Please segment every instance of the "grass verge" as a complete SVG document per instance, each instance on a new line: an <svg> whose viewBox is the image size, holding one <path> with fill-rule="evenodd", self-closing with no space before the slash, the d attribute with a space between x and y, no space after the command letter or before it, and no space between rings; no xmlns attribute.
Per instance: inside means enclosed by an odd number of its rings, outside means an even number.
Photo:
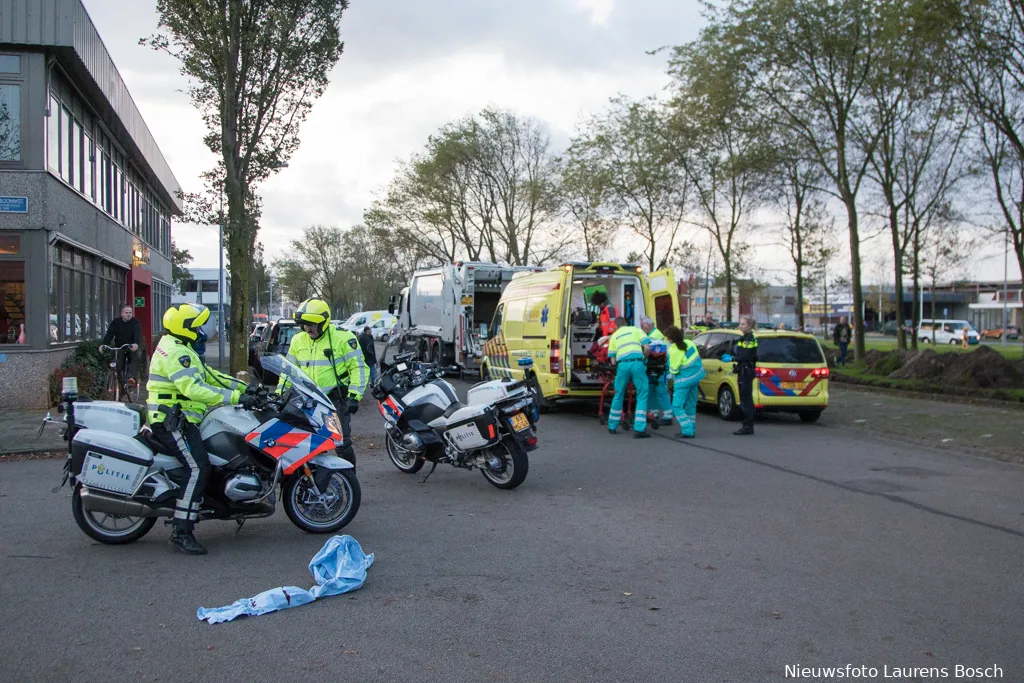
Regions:
<svg viewBox="0 0 1024 683"><path fill-rule="evenodd" d="M864 365L858 364L845 367L832 369L832 380L837 382L867 387L877 387L934 396L951 396L982 399L1024 404L1024 389L984 389L949 386L917 380L909 380L893 379L883 375L871 374Z"/></svg>

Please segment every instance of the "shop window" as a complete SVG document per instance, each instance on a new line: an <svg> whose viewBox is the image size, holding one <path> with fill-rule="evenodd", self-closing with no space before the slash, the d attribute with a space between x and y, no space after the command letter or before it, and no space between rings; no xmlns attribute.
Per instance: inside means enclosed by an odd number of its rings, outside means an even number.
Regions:
<svg viewBox="0 0 1024 683"><path fill-rule="evenodd" d="M25 344L25 272L24 261L0 261L0 344Z"/></svg>
<svg viewBox="0 0 1024 683"><path fill-rule="evenodd" d="M21 121L20 100L20 86L15 84L0 84L0 161L20 161L20 125Z"/></svg>

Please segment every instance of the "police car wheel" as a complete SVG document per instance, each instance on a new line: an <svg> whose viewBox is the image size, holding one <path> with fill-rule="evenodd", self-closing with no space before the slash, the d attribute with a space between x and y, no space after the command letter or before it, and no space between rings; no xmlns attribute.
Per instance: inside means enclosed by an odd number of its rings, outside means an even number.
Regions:
<svg viewBox="0 0 1024 683"><path fill-rule="evenodd" d="M722 420L731 421L735 421L739 416L740 411L731 387L727 385L721 388L719 393L717 402L719 414Z"/></svg>

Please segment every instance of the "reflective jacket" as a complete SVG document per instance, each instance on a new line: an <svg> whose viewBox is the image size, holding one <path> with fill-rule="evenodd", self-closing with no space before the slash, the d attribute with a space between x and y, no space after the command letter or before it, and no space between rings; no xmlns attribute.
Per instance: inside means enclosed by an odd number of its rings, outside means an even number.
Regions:
<svg viewBox="0 0 1024 683"><path fill-rule="evenodd" d="M669 374L674 375L679 374L683 368L700 361L700 357L697 346L693 342L688 339L684 339L685 350L681 349L674 343L669 345L668 355L669 361Z"/></svg>
<svg viewBox="0 0 1024 683"><path fill-rule="evenodd" d="M305 374L328 394L339 385L347 386L348 396L357 400L361 399L368 383L368 369L357 337L349 331L335 329L329 325L326 331L314 340L305 332L300 332L293 337L286 358L302 369ZM282 391L287 382L282 376L278 386L278 392ZM324 352L331 349L331 358Z"/></svg>
<svg viewBox="0 0 1024 683"><path fill-rule="evenodd" d="M747 332L736 342L733 353L733 361L736 362L741 373L753 374L756 366L757 358L758 343L757 339L752 332Z"/></svg>
<svg viewBox="0 0 1024 683"><path fill-rule="evenodd" d="M237 404L245 385L236 379L207 367L189 345L169 334L162 337L155 350L150 364L149 377L146 387L148 395L147 402L149 424L164 422L166 414L160 410L161 406L171 407L180 406L187 420L195 424L200 423L206 411L212 407Z"/></svg>
<svg viewBox="0 0 1024 683"><path fill-rule="evenodd" d="M650 340L667 341L665 336L658 328L654 327L652 330L647 336Z"/></svg>
<svg viewBox="0 0 1024 683"><path fill-rule="evenodd" d="M602 336L609 336L617 329L614 321L617 316L616 310L614 306L608 305L601 310L599 315L600 328Z"/></svg>
<svg viewBox="0 0 1024 683"><path fill-rule="evenodd" d="M608 347L609 356L619 361L644 358L644 347L647 337L641 329L630 326L624 326L617 329L611 336Z"/></svg>

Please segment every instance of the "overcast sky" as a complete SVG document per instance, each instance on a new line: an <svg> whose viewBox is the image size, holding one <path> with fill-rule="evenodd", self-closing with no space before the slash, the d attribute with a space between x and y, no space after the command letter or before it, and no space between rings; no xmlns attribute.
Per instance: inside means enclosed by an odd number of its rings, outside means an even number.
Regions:
<svg viewBox="0 0 1024 683"><path fill-rule="evenodd" d="M650 56L646 51L695 39L702 24L697 0L440 0L352 0L341 22L346 49L332 75L330 85L301 129L302 144L285 169L261 188L264 207L260 237L270 261L284 253L290 240L300 236L302 228L314 224L353 226L390 181L396 162L421 149L428 136L445 123L495 104L536 118L548 125L555 148L562 149L580 120L603 109L608 99L620 93L639 98L660 92L667 83L664 55ZM206 128L189 100L176 60L137 44L156 29L155 0L83 0L86 7L134 99L184 190L200 190L199 175L217 161L201 142ZM216 267L216 227L174 225L175 242L191 251L197 267ZM781 251L758 249L759 260L769 277L782 279L788 265ZM1001 243L1000 254L978 264L977 277L1002 278Z"/></svg>

